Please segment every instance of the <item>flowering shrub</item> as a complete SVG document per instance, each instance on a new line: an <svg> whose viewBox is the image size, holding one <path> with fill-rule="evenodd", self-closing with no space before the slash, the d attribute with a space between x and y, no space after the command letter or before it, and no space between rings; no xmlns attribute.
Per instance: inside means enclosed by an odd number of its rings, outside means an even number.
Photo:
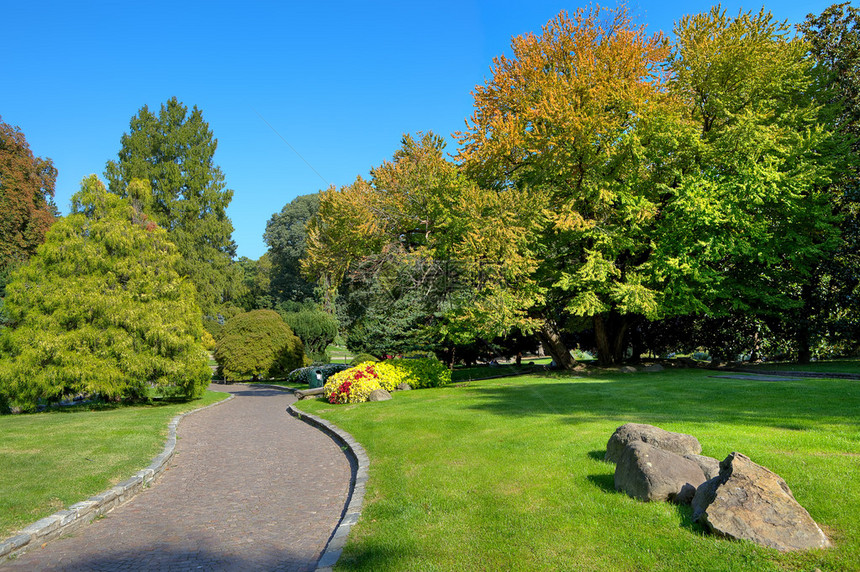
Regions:
<svg viewBox="0 0 860 572"><path fill-rule="evenodd" d="M335 374L329 378L324 387L324 394L329 403L358 403L366 401L372 391L383 388L373 362L366 362L354 367Z"/></svg>
<svg viewBox="0 0 860 572"><path fill-rule="evenodd" d="M405 381L414 388L435 387L447 384L451 379L449 370L434 357L417 359L397 359L378 362L365 362L329 377L324 387L325 398L331 403L357 403L367 401L371 392L377 389L392 391Z"/></svg>
<svg viewBox="0 0 860 572"><path fill-rule="evenodd" d="M398 387L401 383L405 382L410 383L408 372L402 368L387 360L375 364L375 369L378 375L380 386L388 391L392 391Z"/></svg>

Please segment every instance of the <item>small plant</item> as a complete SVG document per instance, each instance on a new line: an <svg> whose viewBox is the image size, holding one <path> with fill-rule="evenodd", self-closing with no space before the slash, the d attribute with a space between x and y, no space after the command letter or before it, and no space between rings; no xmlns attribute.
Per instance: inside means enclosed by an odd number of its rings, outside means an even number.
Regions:
<svg viewBox="0 0 860 572"><path fill-rule="evenodd" d="M378 388L392 391L404 382L415 388L437 387L451 383L451 373L443 364L434 358L406 358L387 360L380 362L364 362L356 366L331 376L325 384L325 397L331 403L359 403L367 400L371 392Z"/></svg>

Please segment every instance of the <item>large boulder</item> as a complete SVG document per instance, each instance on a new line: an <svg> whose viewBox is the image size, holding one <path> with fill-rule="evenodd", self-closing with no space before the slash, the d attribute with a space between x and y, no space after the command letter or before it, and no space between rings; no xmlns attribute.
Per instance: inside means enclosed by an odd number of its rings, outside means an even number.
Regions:
<svg viewBox="0 0 860 572"><path fill-rule="evenodd" d="M686 434L669 432L654 426L644 424L628 423L616 429L607 444L605 460L611 462L617 462L626 446L633 442L639 441L644 442L661 449L682 455L701 453L702 449L701 445L695 437Z"/></svg>
<svg viewBox="0 0 860 572"><path fill-rule="evenodd" d="M804 508L797 502L785 481L775 473L753 462L744 455L734 452L721 462L719 475L699 487L692 502L694 520L713 533L731 538L749 540L762 545L784 551L804 550L829 547L830 543L822 531Z"/></svg>
<svg viewBox="0 0 860 572"><path fill-rule="evenodd" d="M663 450L641 441L633 441L625 448L617 462L614 480L616 490L626 492L629 496L644 501L669 501L681 504L689 504L698 487L706 481L705 474L696 462L675 453Z"/></svg>
<svg viewBox="0 0 860 572"><path fill-rule="evenodd" d="M697 463L704 473L706 479L711 479L719 475L720 469L720 461L714 458L695 454L688 454L683 457L696 463Z"/></svg>

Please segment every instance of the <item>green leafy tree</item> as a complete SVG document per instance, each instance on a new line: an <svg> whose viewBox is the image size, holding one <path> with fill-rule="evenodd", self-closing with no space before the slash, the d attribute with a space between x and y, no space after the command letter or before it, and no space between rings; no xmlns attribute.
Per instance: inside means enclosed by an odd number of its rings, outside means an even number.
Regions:
<svg viewBox="0 0 860 572"><path fill-rule="evenodd" d="M283 207L280 213L275 213L267 223L266 230L263 237L269 248L268 253L271 259L271 291L276 303L286 301L300 302L314 298L315 283L308 281L302 276L300 262L306 253L307 232L306 228L308 221L319 211L319 194L300 195Z"/></svg>
<svg viewBox="0 0 860 572"><path fill-rule="evenodd" d="M860 177L857 158L860 154L860 9L842 3L830 6L817 16L812 14L798 27L809 44L819 73L820 95L825 103L832 104L833 113L828 121L848 142L839 164L841 168L832 178L829 190L833 195L836 207L842 216L839 248L834 255L823 260L804 289L805 312L797 321L801 327L795 329L801 361L808 358L816 341L829 338L834 345L846 344L860 350L860 255Z"/></svg>
<svg viewBox="0 0 860 572"><path fill-rule="evenodd" d="M180 257L164 230L126 200L108 192L94 174L83 180L80 191L72 198L72 213L54 224L34 256L14 273L8 288L7 306L13 326L0 336L1 351L9 356L0 362L0 392L11 404L28 410L75 394L97 395L107 399L146 398L153 392L198 397L208 384L211 376L201 338L203 332L199 307L195 303L193 287L176 273ZM141 197L146 195L146 182L132 181L130 190Z"/></svg>
<svg viewBox="0 0 860 572"><path fill-rule="evenodd" d="M539 293L528 312L539 321L545 345L559 364L568 368L571 360L561 333L588 319L602 364L622 361L630 344L629 334L641 321L693 314L723 315L736 311L777 313L800 304L791 287L802 283L814 264L833 248L835 223L826 193L819 192L832 170L831 133L819 126L821 110L811 95L811 67L805 44L765 12L729 18L720 9L682 19L675 29L676 42L672 47L659 35L647 36L643 26L633 25L625 8L609 11L580 9L571 19L564 12L545 26L542 33L513 39L513 58L498 57L491 80L475 89L475 114L461 138L463 166L484 186L499 194L514 191L540 198L545 206L545 224L525 242L534 265L527 281L511 282L508 292L528 287Z"/></svg>
<svg viewBox="0 0 860 572"><path fill-rule="evenodd" d="M215 357L219 365L219 373L229 380L244 379L264 379L284 376L291 371L304 365L304 348L302 342L276 312L272 310L261 309L236 315L225 324L218 340Z"/></svg>
<svg viewBox="0 0 860 572"><path fill-rule="evenodd" d="M35 253L38 246L44 242L46 232L54 221L57 213L53 200L57 172L50 159L39 158L34 156L21 130L4 123L0 117L0 299L4 297L5 286L12 270Z"/></svg>
<svg viewBox="0 0 860 572"><path fill-rule="evenodd" d="M276 300L271 291L272 261L268 251L257 260L253 260L246 257L240 257L237 261L237 265L240 269L243 277L243 294L236 299L236 303L246 311L257 309L273 309L276 304Z"/></svg>
<svg viewBox="0 0 860 572"><path fill-rule="evenodd" d="M129 132L123 135L117 161L108 161L105 173L111 192L127 198L128 182L135 178L149 181L152 189L152 200L144 207L147 214L166 230L182 256L179 268L180 273L189 277L196 288L198 301L205 315L211 319L226 313L222 308L241 293L242 284L239 269L231 262L237 248L231 237L233 227L226 211L234 192L225 188L224 175L214 161L217 142L197 106L190 110L174 97L162 104L157 116L146 105L131 119Z"/></svg>
<svg viewBox="0 0 860 572"><path fill-rule="evenodd" d="M707 303L713 318L741 312L772 321L781 317L792 324L800 345L809 348L808 321L812 306L809 290L815 282L821 261L832 256L838 244L838 218L828 186L847 149L826 120L832 111L820 101L821 89L815 82L814 60L809 57L809 44L791 34L787 24L774 21L769 12L743 13L730 19L717 7L708 13L683 18L676 28L677 43L670 63L676 75L673 88L691 112L691 118L700 129L694 170L682 178L679 187L690 222L683 231L701 239L688 253L710 261L703 269L712 290Z"/></svg>
<svg viewBox="0 0 860 572"><path fill-rule="evenodd" d="M670 223L661 216L669 196L665 190L677 173L677 164L686 159L683 143L690 138L665 91L664 63L669 48L661 34L648 35L644 27L633 23L626 9L606 10L595 8L557 16L544 27L540 35L530 34L512 39L512 57L496 57L491 80L475 89L475 111L461 140L461 160L467 172L490 192L501 194L520 193L537 205L543 217L537 230L523 236L522 257L532 264L527 278L509 282L496 306L531 303L522 307L536 323L545 347L561 367L570 368L574 364L562 333L582 317L592 325L601 362L610 364L622 359L630 326L641 317L656 318L666 311L667 301L661 293L667 276L685 272L654 263L654 228ZM678 298L675 305L691 307L695 302ZM509 227L512 221L495 219L490 224Z"/></svg>

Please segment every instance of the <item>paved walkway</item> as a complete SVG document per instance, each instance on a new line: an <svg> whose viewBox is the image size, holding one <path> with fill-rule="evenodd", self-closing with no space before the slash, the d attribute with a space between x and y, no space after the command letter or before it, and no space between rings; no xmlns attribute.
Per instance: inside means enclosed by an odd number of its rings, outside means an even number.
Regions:
<svg viewBox="0 0 860 572"><path fill-rule="evenodd" d="M285 412L287 405L295 401L294 395L272 389L239 385L219 385L210 388L235 394L232 401L186 416L178 427L176 454L165 472L153 485L126 504L78 531L28 552L0 566L1 570L90 571L148 570L261 570L312 571L340 518L348 496L351 470L347 457L332 439Z"/></svg>

